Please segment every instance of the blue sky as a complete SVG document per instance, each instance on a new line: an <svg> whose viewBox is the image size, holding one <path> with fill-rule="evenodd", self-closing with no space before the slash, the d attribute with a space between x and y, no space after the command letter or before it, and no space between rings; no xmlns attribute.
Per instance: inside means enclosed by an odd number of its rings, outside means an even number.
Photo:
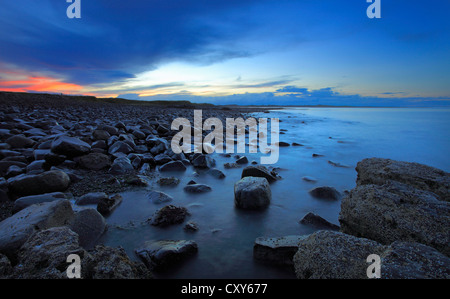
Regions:
<svg viewBox="0 0 450 299"><path fill-rule="evenodd" d="M365 11L370 4L363 0L238 0L175 0L137 0L131 1L107 0L81 0L81 19L68 19L65 11L70 4L63 0L0 0L0 91L57 92L149 100L171 99L222 104L317 105L448 106L450 102L450 18L446 17L450 9L450 1L442 0L421 1L393 0L381 0L381 19L369 19Z"/></svg>

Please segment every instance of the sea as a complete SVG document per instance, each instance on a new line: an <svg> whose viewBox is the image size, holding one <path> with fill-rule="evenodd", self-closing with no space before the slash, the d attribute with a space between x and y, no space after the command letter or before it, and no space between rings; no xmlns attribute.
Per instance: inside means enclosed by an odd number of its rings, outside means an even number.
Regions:
<svg viewBox="0 0 450 299"><path fill-rule="evenodd" d="M138 260L133 250L150 240L195 240L199 249L197 254L165 272L154 274L158 278L250 278L255 279L296 278L292 267L283 267L267 264L253 259L253 246L256 238L311 234L319 228L298 223L308 212L314 212L337 226L341 202L314 198L307 191L319 186L332 186L343 194L355 187L356 174L355 165L364 158L378 157L425 164L450 172L450 108L303 108L288 108L271 110L267 113L252 113L254 118L280 118L280 141L301 144L297 146L280 147L279 161L274 165L282 178L271 184L272 198L270 206L262 211L244 211L234 207L234 185L241 177L242 169L225 169L223 164L235 162L234 154L229 157L215 153L216 167L224 172L226 177L220 180L203 171L190 167L184 172L157 174L161 177L175 176L182 182L176 187L161 187L155 183L156 179L150 180L148 187L121 193L124 201L107 219L109 228L100 241L106 245L123 247L131 258ZM185 232L183 224L162 228L151 226L146 220L165 204L153 204L146 196L150 190L162 191L175 198L170 204L186 207L191 214L186 221L195 221L200 229L196 232ZM211 186L213 191L203 194L187 194L182 188L191 180ZM261 154L245 154L250 161L259 161ZM304 177L314 178L315 182L305 181Z"/></svg>

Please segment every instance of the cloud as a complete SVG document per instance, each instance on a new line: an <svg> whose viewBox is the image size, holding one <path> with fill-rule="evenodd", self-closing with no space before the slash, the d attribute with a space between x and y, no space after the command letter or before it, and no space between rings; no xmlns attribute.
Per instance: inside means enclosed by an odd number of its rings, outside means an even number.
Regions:
<svg viewBox="0 0 450 299"><path fill-rule="evenodd" d="M283 93L295 93L306 94L308 93L308 89L306 88L301 88L293 86L286 86L277 90L276 91L276 92Z"/></svg>

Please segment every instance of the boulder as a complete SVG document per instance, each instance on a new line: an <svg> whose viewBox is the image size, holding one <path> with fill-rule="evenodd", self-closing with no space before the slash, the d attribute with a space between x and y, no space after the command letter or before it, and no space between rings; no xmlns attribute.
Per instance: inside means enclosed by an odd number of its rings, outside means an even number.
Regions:
<svg viewBox="0 0 450 299"><path fill-rule="evenodd" d="M245 156L241 156L243 157L238 158L235 163L238 164L248 164L249 162L247 157Z"/></svg>
<svg viewBox="0 0 450 299"><path fill-rule="evenodd" d="M30 206L24 209L10 217L0 222L0 252L9 255L14 255L17 251L34 232L54 227L63 226L67 224L73 219L74 215L70 202L67 200L58 200L56 201L43 203Z"/></svg>
<svg viewBox="0 0 450 299"><path fill-rule="evenodd" d="M180 182L181 181L177 178L173 177L169 177L165 178L162 178L158 179L157 184L159 184L161 186L175 186L179 184Z"/></svg>
<svg viewBox="0 0 450 299"><path fill-rule="evenodd" d="M101 153L90 153L90 154L83 156L79 157L77 161L81 167L87 169L92 170L96 170L96 171L111 167L111 162L110 157L106 155Z"/></svg>
<svg viewBox="0 0 450 299"><path fill-rule="evenodd" d="M122 201L122 196L118 194L115 195L109 198L102 198L98 204L97 207L97 211L104 216L106 216L110 214L113 210L119 206Z"/></svg>
<svg viewBox="0 0 450 299"><path fill-rule="evenodd" d="M213 189L209 186L204 184L188 184L182 189L186 192L191 193L202 193L209 192Z"/></svg>
<svg viewBox="0 0 450 299"><path fill-rule="evenodd" d="M56 201L57 200L66 199L66 195L64 193L58 192L52 192L54 193L49 193L38 195L33 195L19 198L14 202L13 211L15 213L31 205L40 203Z"/></svg>
<svg viewBox="0 0 450 299"><path fill-rule="evenodd" d="M111 136L107 131L103 130L95 130L92 135L93 139L98 141L99 140L107 141Z"/></svg>
<svg viewBox="0 0 450 299"><path fill-rule="evenodd" d="M335 188L326 186L321 186L323 187L317 187L313 189L312 188L309 192L310 195L316 198L322 199L333 200L339 200L341 197L341 195Z"/></svg>
<svg viewBox="0 0 450 299"><path fill-rule="evenodd" d="M247 209L257 209L266 208L270 204L271 198L271 190L267 179L259 177L245 177L237 182L234 187L234 199L236 207Z"/></svg>
<svg viewBox="0 0 450 299"><path fill-rule="evenodd" d="M308 236L298 244L298 250L293 259L297 278L303 279L307 278L314 279L368 279L367 271L372 262L368 261L369 255L375 254L380 257L381 273L381 279L409 279L413 278L420 279L428 278L435 279L450 279L450 259L436 250L422 244L407 242L395 242L388 246L363 238L359 238L339 232L325 231L318 231Z"/></svg>
<svg viewBox="0 0 450 299"><path fill-rule="evenodd" d="M132 152L133 150L133 148L128 144L124 142L120 141L116 141L113 145L111 145L108 152L111 154L122 153L126 155Z"/></svg>
<svg viewBox="0 0 450 299"><path fill-rule="evenodd" d="M338 232L328 231L318 231L308 236L298 243L298 250L294 256L293 261L297 278L304 279L362 279L367 278L367 269L369 265L366 261L368 256L372 254L376 254L381 255L386 249L386 247L374 241L362 238L359 238Z"/></svg>
<svg viewBox="0 0 450 299"><path fill-rule="evenodd" d="M187 169L185 165L180 161L171 161L161 166L159 169L161 172L168 171L184 171Z"/></svg>
<svg viewBox="0 0 450 299"><path fill-rule="evenodd" d="M218 179L224 179L226 177L224 173L220 170L215 168L213 168L209 170L208 173L209 174Z"/></svg>
<svg viewBox="0 0 450 299"><path fill-rule="evenodd" d="M242 172L242 178L247 177L259 177L266 178L269 183L271 183L277 180L276 176L272 173L265 167L261 165L252 165L244 168Z"/></svg>
<svg viewBox="0 0 450 299"><path fill-rule="evenodd" d="M164 192L156 191L150 191L147 195L148 199L153 203L158 204L169 202L173 200L173 198L165 193Z"/></svg>
<svg viewBox="0 0 450 299"><path fill-rule="evenodd" d="M121 175L132 172L134 171L134 167L132 165L130 160L126 157L121 157L115 159L110 169L110 172L113 174Z"/></svg>
<svg viewBox="0 0 450 299"><path fill-rule="evenodd" d="M153 216L150 221L150 224L154 226L163 226L161 227L168 226L174 224L178 224L183 222L185 218L189 214L186 208L182 207L178 207L171 205L167 205L156 212Z"/></svg>
<svg viewBox="0 0 450 299"><path fill-rule="evenodd" d="M417 163L404 162L378 158L373 158L369 159L365 159L357 163L356 170L358 174L356 183L360 185L371 184L382 185L391 180L397 181L415 187L416 189L433 192L442 200L446 201L450 201L450 174L439 169Z"/></svg>
<svg viewBox="0 0 450 299"><path fill-rule="evenodd" d="M162 165L167 163L173 160L172 158L165 154L159 154L154 157L155 164L156 163L158 165Z"/></svg>
<svg viewBox="0 0 450 299"><path fill-rule="evenodd" d="M383 185L358 185L342 200L339 218L342 232L354 235L372 239L383 244L389 244L397 240L422 243L435 248L445 254L450 256L450 203L442 200L434 193L417 189L413 186L393 181L389 182Z"/></svg>
<svg viewBox="0 0 450 299"><path fill-rule="evenodd" d="M11 148L27 148L31 147L36 143L31 139L21 135L15 135L11 137L10 136L7 140L6 138L6 143L10 145Z"/></svg>
<svg viewBox="0 0 450 299"><path fill-rule="evenodd" d="M194 167L201 168L211 168L215 166L215 160L208 155L204 154L199 154L194 160L193 158L192 164Z"/></svg>
<svg viewBox="0 0 450 299"><path fill-rule="evenodd" d="M198 250L198 246L194 241L180 240L163 240L159 241L146 241L141 248L135 250L137 255L144 263L147 267L153 270L158 271L164 270L181 262L190 256L194 255Z"/></svg>
<svg viewBox="0 0 450 299"><path fill-rule="evenodd" d="M64 172L59 170L52 170L36 175L20 175L12 178L8 180L9 191L19 196L35 195L39 194L65 191L68 187L70 183L70 179L68 175Z"/></svg>
<svg viewBox="0 0 450 299"><path fill-rule="evenodd" d="M310 225L316 226L316 227L324 229L337 230L339 230L339 226L336 225L329 222L320 216L310 212L304 216L300 221L301 224Z"/></svg>
<svg viewBox="0 0 450 299"><path fill-rule="evenodd" d="M51 148L52 152L69 157L74 157L84 155L90 151L91 147L89 144L75 137L64 136L59 137L52 142Z"/></svg>
<svg viewBox="0 0 450 299"><path fill-rule="evenodd" d="M79 245L86 249L88 249L94 246L96 242L104 232L106 228L106 221L100 213L94 209L85 209L75 213L75 216L68 226L73 231L78 234L79 238Z"/></svg>
<svg viewBox="0 0 450 299"><path fill-rule="evenodd" d="M289 236L269 238L261 237L256 239L253 249L253 257L258 260L263 262L280 265L293 265L293 258L298 250L298 245L300 241L306 238L306 236L297 236L293 235Z"/></svg>

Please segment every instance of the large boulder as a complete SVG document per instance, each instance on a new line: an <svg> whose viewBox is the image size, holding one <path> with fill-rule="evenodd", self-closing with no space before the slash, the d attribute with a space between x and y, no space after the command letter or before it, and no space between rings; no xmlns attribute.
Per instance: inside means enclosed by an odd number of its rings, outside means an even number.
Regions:
<svg viewBox="0 0 450 299"><path fill-rule="evenodd" d="M33 195L46 193L59 192L65 191L68 187L70 183L70 179L68 175L64 172L59 170L52 170L36 175L20 175L12 178L8 180L8 186L10 191L16 195L21 196Z"/></svg>
<svg viewBox="0 0 450 299"><path fill-rule="evenodd" d="M52 152L69 157L74 157L84 155L88 153L91 149L91 146L87 143L75 137L64 136L59 137L52 142L51 148Z"/></svg>
<svg viewBox="0 0 450 299"><path fill-rule="evenodd" d="M269 183L271 183L277 180L276 175L268 170L267 168L261 165L252 165L244 168L242 172L242 178L247 177L259 177L266 178Z"/></svg>
<svg viewBox="0 0 450 299"><path fill-rule="evenodd" d="M378 158L372 158L368 159L365 159L357 163L356 169L358 173L357 180L358 185L370 184L381 185L385 184L387 181L392 180L407 184L412 186L419 190L430 191L436 194L441 200L450 201L450 174L439 169L417 163L404 162Z"/></svg>
<svg viewBox="0 0 450 299"><path fill-rule="evenodd" d="M64 193L60 192L54 192L52 193L48 193L44 194L27 196L19 198L15 200L13 208L13 212L17 212L31 205L40 203L56 201L57 200L66 199L66 195Z"/></svg>
<svg viewBox="0 0 450 299"><path fill-rule="evenodd" d="M26 208L6 219L0 222L0 253L3 253L7 255L14 255L16 252L34 232L54 227L63 226L68 224L73 219L74 215L70 202L67 200L60 200L56 201L33 205Z"/></svg>
<svg viewBox="0 0 450 299"><path fill-rule="evenodd" d="M146 241L141 248L135 250L137 255L144 263L147 267L153 270L158 271L164 270L182 261L188 257L194 254L198 251L198 246L194 241L180 240L163 240L159 241Z"/></svg>
<svg viewBox="0 0 450 299"><path fill-rule="evenodd" d="M317 231L298 243L298 250L293 259L295 269L297 277L303 279L367 279L368 268L374 261L367 258L374 253L380 257L380 274L382 279L428 278L439 279L450 279L450 259L433 248L418 243L402 242L395 242L389 246L383 245L372 240L356 237L339 232L325 231Z"/></svg>
<svg viewBox="0 0 450 299"><path fill-rule="evenodd" d="M366 261L368 256L372 254L376 254L380 255L386 248L386 247L374 241L352 236L338 232L326 231L319 231L308 236L303 240L298 243L298 250L294 256L293 260L297 278L304 279L360 279L367 278L367 268L369 265Z"/></svg>
<svg viewBox="0 0 450 299"><path fill-rule="evenodd" d="M92 170L96 170L96 171L111 167L111 162L110 157L106 155L101 153L90 153L90 154L80 157L77 161L81 167L87 169Z"/></svg>
<svg viewBox="0 0 450 299"><path fill-rule="evenodd" d="M267 179L259 177L245 177L237 182L234 187L234 199L236 207L247 209L259 209L267 207L270 203L271 199L271 190Z"/></svg>
<svg viewBox="0 0 450 299"><path fill-rule="evenodd" d="M417 189L409 185L393 181L389 182L383 185L359 185L351 191L342 201L339 219L342 232L371 239L384 244L389 244L398 240L422 243L435 248L445 254L450 256L450 203L442 200L434 193Z"/></svg>

